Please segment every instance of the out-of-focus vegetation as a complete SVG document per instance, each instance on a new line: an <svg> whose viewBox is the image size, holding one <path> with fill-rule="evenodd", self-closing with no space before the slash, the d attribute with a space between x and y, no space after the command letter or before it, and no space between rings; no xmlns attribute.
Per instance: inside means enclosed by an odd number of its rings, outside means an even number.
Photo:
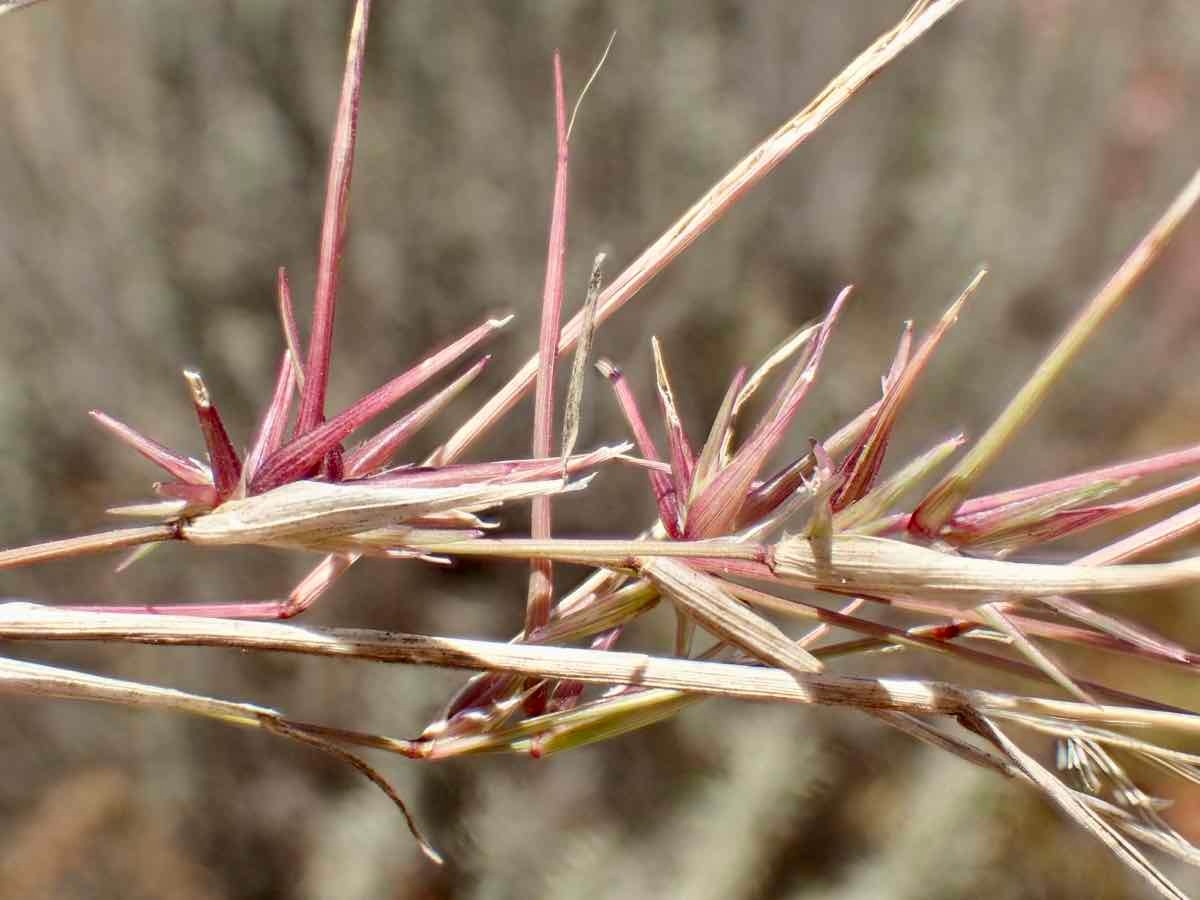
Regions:
<svg viewBox="0 0 1200 900"><path fill-rule="evenodd" d="M645 732L543 761L489 758L431 765L382 760L451 864L439 872L423 861L388 802L326 759L253 734L125 711L5 698L0 794L0 897L797 897L1122 897L1138 889L1099 846L1029 791L913 744L854 713L709 703ZM597 351L618 361L650 397L649 334L661 336L685 416L699 430L715 410L733 367L759 358L787 331L821 311L843 282L858 284L794 447L869 403L904 318L928 325L982 260L993 273L937 356L896 441L911 450L962 427L976 435L1200 159L1200 35L1190 3L1025 1L968 4L903 57L597 337ZM153 473L90 423L85 410L101 406L173 445L198 448L180 366L200 367L241 440L263 404L279 348L272 282L276 266L288 264L298 294L311 287L326 156L344 50L345 4L49 2L0 22L0 484L0 540L9 543L95 527L102 507L142 495ZM569 90L578 90L613 28L618 40L574 131L568 283L580 303L593 252L604 246L618 268L903 11L907 3L385 4L374 12L330 405L351 399L491 309L518 312L488 376L496 384L534 350L552 172L551 50L564 50ZM996 487L1195 441L1200 225L1192 222L991 478ZM402 734L417 732L460 675L195 650L19 646L4 652L280 706L295 716ZM524 567L362 563L310 614L315 621L506 638L522 621ZM306 566L291 556L165 548L118 577L105 559L4 575L2 594L68 601L235 600L284 593ZM626 533L654 515L641 473L609 469L604 493L555 504L562 532ZM1198 645L1194 595L1128 611ZM589 386L582 444L625 435L610 396ZM1131 678L1187 704L1191 686L1099 657L1091 664L1113 684ZM528 452L527 411L485 445L496 459ZM1194 839L1200 830L1200 794L1179 801L1172 820ZM674 624L665 613L636 637L646 646L667 646ZM913 674L938 674L935 662L913 656Z"/></svg>

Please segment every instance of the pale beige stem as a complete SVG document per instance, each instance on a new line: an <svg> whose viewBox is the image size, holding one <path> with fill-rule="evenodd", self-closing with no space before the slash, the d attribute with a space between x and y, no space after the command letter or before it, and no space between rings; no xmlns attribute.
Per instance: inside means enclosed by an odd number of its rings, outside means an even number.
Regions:
<svg viewBox="0 0 1200 900"><path fill-rule="evenodd" d="M165 615L80 612L28 603L0 603L0 638L11 640L121 641L146 644L208 646L344 657L390 663L501 671L547 678L662 688L733 698L891 710L920 715L1027 714L1094 723L1165 728L1200 736L1200 716L1182 711L1160 708L1092 704L962 689L945 683L907 679L869 679L817 673L805 674L747 665L656 657L637 653L516 644L363 630L307 628L279 622L253 622ZM228 713L244 725L259 708L213 707L211 714Z"/></svg>

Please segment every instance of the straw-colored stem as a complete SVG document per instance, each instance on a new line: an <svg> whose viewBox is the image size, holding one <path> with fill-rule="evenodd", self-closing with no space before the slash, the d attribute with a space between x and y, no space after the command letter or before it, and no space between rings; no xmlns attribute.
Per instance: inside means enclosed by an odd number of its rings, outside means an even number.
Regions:
<svg viewBox="0 0 1200 900"><path fill-rule="evenodd" d="M391 663L512 672L518 674L605 684L626 684L737 698L893 710L915 714L1022 713L1096 723L1167 728L1200 735L1200 715L1172 709L1091 704L961 689L949 684L921 680L856 678L819 673L803 674L756 666L658 657L638 653L538 646L349 629L317 629L281 623L198 619L189 617L78 612L26 603L0 604L0 637L10 640L100 640L165 645L211 646L344 657Z"/></svg>
<svg viewBox="0 0 1200 900"><path fill-rule="evenodd" d="M172 524L164 524L123 529L116 529L96 534L80 536L0 551L0 570L94 553L128 548L178 538L178 528Z"/></svg>

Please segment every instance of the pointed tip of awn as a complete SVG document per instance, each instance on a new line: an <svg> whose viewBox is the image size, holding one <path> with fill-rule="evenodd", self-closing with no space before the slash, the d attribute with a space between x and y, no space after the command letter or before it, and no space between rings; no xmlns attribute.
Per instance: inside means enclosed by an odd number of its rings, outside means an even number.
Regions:
<svg viewBox="0 0 1200 900"><path fill-rule="evenodd" d="M184 369L182 373L191 391L194 401L197 406L204 408L211 406L210 396L206 385L201 375L198 371L190 369Z"/></svg>
<svg viewBox="0 0 1200 900"><path fill-rule="evenodd" d="M516 318L516 313L510 313L498 318L490 318L487 324L491 327L497 329L503 328Z"/></svg>

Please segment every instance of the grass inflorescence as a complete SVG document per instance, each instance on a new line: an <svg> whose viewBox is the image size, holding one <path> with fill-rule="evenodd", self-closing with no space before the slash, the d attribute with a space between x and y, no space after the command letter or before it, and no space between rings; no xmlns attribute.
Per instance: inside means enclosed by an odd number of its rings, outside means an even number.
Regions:
<svg viewBox="0 0 1200 900"><path fill-rule="evenodd" d="M981 268L920 339L911 322L901 332L876 401L794 460L776 460L815 382L826 376L840 318L853 313L853 289L841 289L820 321L799 327L757 366L730 372L721 404L700 441L686 429L679 405L690 385L675 383L664 347L651 340L655 396L640 398L613 361L594 361L629 427L605 446L574 452L592 334L889 63L962 1L924 0L847 66L821 93L738 163L638 257L606 284L598 255L579 314L563 323L571 138L561 63L554 57L555 172L537 354L428 457L398 463L405 444L475 382L490 357L471 357L511 320L493 316L332 416L326 409L370 6L357 2L334 131L307 349L297 323L288 273L276 277L283 348L263 416L246 453L240 453L201 374L185 372L208 461L173 450L105 412L93 411L97 423L166 472L153 500L111 510L143 524L0 552L0 569L123 548L129 565L159 543L272 546L324 555L286 599L241 603L78 607L0 603L0 637L10 640L93 640L232 647L476 671L419 736L401 739L295 720L273 709L14 660L0 660L0 685L11 691L172 709L266 730L343 758L404 803L353 748L381 749L424 760L500 751L543 756L649 726L711 696L856 708L924 742L1037 788L1166 896L1182 896L1142 851L1145 846L1195 864L1200 852L1161 817L1162 799L1143 794L1126 769L1146 764L1200 783L1200 757L1158 742L1162 736L1200 734L1200 714L1072 673L1060 648L1115 654L1194 672L1200 657L1170 637L1090 605L1089 596L1163 590L1200 581L1200 558L1153 564L1135 560L1200 527L1200 503L1163 517L1062 565L1010 559L1045 543L1196 497L1200 478L1146 491L1138 484L1200 463L1200 449L1190 447L993 493L977 493L980 478L1020 433L1067 366L1159 255L1200 195L1200 172L1181 190L981 437L930 435L925 452L898 464L888 458L890 439L939 347L987 281ZM295 625L279 621L302 613L363 556L443 563L466 557L523 560L530 568L523 630L507 643ZM642 468L658 515L637 534L602 539L554 534L553 498L596 489L590 473L615 464ZM854 662L883 651L950 657L972 671L1017 675L1037 688L1029 694L995 691L978 684L920 679L855 674ZM529 458L465 462L464 457L530 392L535 410ZM620 649L628 624L660 605L674 610L675 642L650 655ZM528 499L533 507L529 537L489 538L486 511ZM346 445L357 431L457 367L454 378L371 437ZM578 345L560 435L554 431L556 367ZM1056 772L1019 742L1030 735L1051 736L1059 746ZM565 594L555 592L554 563L588 566L591 573ZM869 611L886 605L918 624L882 624ZM797 640L776 624L781 619L807 621L810 629ZM750 398L775 391L751 422Z"/></svg>

